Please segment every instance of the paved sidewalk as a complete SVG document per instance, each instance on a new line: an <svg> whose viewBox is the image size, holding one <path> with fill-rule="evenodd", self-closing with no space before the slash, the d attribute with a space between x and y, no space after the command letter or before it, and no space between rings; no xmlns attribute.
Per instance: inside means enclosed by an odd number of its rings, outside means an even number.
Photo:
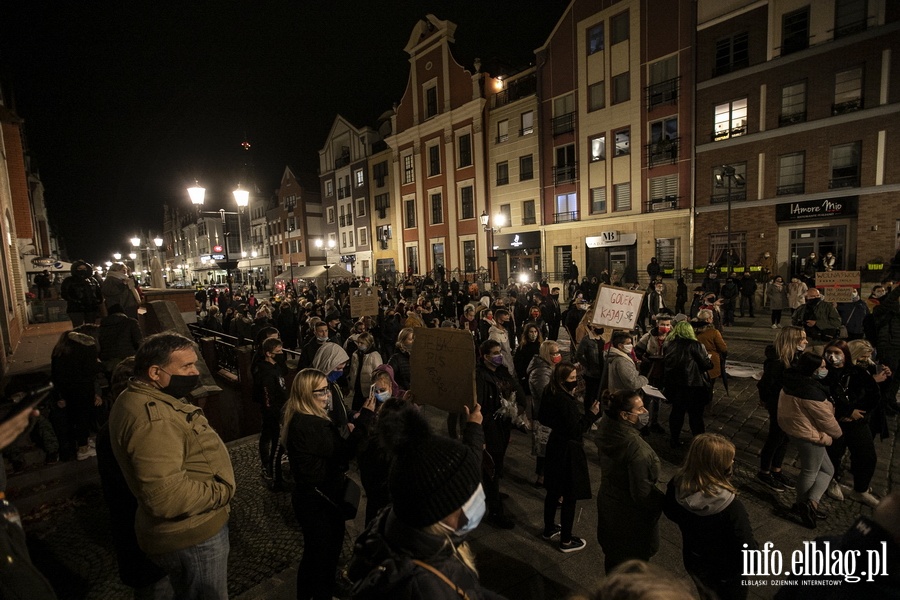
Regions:
<svg viewBox="0 0 900 600"><path fill-rule="evenodd" d="M483 524L470 537L484 585L512 599L564 598L569 592L589 587L603 576L603 557L596 541L596 503L592 500L579 502L576 515L575 534L587 539L588 547L580 553L564 554L539 538L542 522L543 490L532 487L534 460L530 455L530 436L514 431L507 458L507 474L501 488L511 496L506 503L518 527L508 532ZM302 533L295 523L289 494L268 492L258 477L256 436L229 443L238 483L231 518L230 597L243 599L296 598L295 570L303 551ZM119 583L109 535L108 515L98 486L87 486L72 500L27 515L26 522L34 559L56 584L62 598L129 599L131 590ZM814 533L783 515L793 499L792 491L776 494L755 481L757 456L767 430L767 411L758 407L754 379L731 379L728 396L718 386L706 420L708 430L723 433L737 445L736 481L759 542L771 541L785 555L813 537L845 531L859 513L871 514L871 510L849 500L842 503L825 502L832 515ZM755 323L738 318L738 325L725 331L730 360L761 364L763 348L776 333L768 327L768 315L760 315ZM873 484L877 492L886 492L900 482L900 464L897 442L898 418L891 417L892 438L876 444L879 462ZM663 517L661 521L661 549L652 562L684 578L679 530ZM668 448L665 437L656 435L648 439L662 459L664 484L680 462L681 454ZM591 479L595 492L600 480L596 449L591 438L586 441ZM348 556L354 538L362 529L362 516L349 525L344 550ZM426 408L426 414L437 432L445 431L443 412ZM775 588L763 586L751 588L751 598L770 598ZM795 476L794 455L789 452L786 471ZM661 419L664 423L668 413L664 407Z"/></svg>

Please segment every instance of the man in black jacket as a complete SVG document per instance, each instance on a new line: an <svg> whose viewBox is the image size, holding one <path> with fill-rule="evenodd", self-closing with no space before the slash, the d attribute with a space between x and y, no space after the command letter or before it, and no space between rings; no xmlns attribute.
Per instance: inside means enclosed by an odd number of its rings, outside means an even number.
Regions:
<svg viewBox="0 0 900 600"><path fill-rule="evenodd" d="M109 314L101 320L98 330L99 358L103 364L104 372L109 376L117 364L126 358L135 354L143 339L143 335L136 320L127 316L121 305L115 304L108 308Z"/></svg>
<svg viewBox="0 0 900 600"><path fill-rule="evenodd" d="M277 338L268 338L261 344L260 353L263 359L256 363L253 373L253 400L261 406L262 426L259 439L259 451L263 474L268 479L274 478L274 486L282 485L282 475L280 467L280 460L276 461L282 409L288 398L284 374L279 357L284 354L281 340Z"/></svg>
<svg viewBox="0 0 900 600"><path fill-rule="evenodd" d="M749 308L749 317L754 319L754 301L757 288L757 284L749 272L745 272L740 282L740 292L741 296L740 311L740 316L744 318L744 305L747 304Z"/></svg>

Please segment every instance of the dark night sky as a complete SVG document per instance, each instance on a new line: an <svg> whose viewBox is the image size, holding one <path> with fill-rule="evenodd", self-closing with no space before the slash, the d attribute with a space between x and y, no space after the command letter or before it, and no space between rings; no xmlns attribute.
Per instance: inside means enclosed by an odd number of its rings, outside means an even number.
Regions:
<svg viewBox="0 0 900 600"><path fill-rule="evenodd" d="M493 74L518 71L534 61L533 50L546 39L568 2L563 0L410 0L322 2L299 1L73 2L15 0L0 7L0 80L7 100L25 120L29 151L44 183L51 221L73 258L102 261L116 250L127 251L127 239L138 229L161 231L163 202L188 202L185 189L196 177L207 189L207 205L218 209L238 182L242 160L240 144L246 138L251 142L258 187L266 194L274 192L285 164L302 171L315 172L318 152L338 111L357 126L374 125L377 117L401 99L408 76L408 56L402 51L416 21L429 12L458 24L453 54L468 69L477 55Z"/></svg>

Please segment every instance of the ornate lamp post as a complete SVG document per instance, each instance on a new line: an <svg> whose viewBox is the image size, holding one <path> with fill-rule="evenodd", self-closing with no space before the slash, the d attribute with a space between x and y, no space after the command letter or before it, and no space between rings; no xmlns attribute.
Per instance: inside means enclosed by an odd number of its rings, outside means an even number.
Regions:
<svg viewBox="0 0 900 600"><path fill-rule="evenodd" d="M497 258L494 251L494 234L500 232L502 227L506 225L504 214L497 214L492 217L483 211L480 217L480 221L486 233L488 233L488 248L489 274L493 282L499 273L495 273Z"/></svg>
<svg viewBox="0 0 900 600"><path fill-rule="evenodd" d="M237 215L240 230L240 216L244 208L249 204L249 191L241 190L239 186L233 193L235 201L241 212L231 212L221 209L218 211L202 211L201 208L204 205L206 189L196 184L186 190L192 203L196 207L198 216L212 216L217 215L221 218L223 236L224 262L228 286L228 291L229 295L233 293L233 289L232 262L229 255L228 242L229 233L226 215Z"/></svg>
<svg viewBox="0 0 900 600"><path fill-rule="evenodd" d="M722 165L719 170L715 175L715 181L716 187L720 188L725 187L727 192L727 214L726 243L726 273L731 272L732 262L731 231L732 197L732 191L733 187L743 187L745 184L745 177L741 174L735 173L735 168L731 165Z"/></svg>

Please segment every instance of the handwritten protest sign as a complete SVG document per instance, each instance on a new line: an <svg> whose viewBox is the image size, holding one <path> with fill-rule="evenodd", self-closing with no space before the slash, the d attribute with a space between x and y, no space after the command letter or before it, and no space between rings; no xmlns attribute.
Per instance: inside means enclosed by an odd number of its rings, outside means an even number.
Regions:
<svg viewBox="0 0 900 600"><path fill-rule="evenodd" d="M860 275L858 271L828 271L816 273L816 288L822 288L826 300L830 302L850 302L852 299L852 292L854 288L860 288Z"/></svg>
<svg viewBox="0 0 900 600"><path fill-rule="evenodd" d="M594 305L592 319L593 324L616 329L623 329L630 330L635 328L643 299L644 291L632 291L610 286L600 286Z"/></svg>
<svg viewBox="0 0 900 600"><path fill-rule="evenodd" d="M366 285L363 285L357 288L350 288L350 296L351 316L355 317L370 316L378 316L378 303L379 299L375 289Z"/></svg>
<svg viewBox="0 0 900 600"><path fill-rule="evenodd" d="M475 406L475 358L474 339L468 331L446 328L417 328L410 360L412 391L416 403L429 405L452 412L461 412L464 406Z"/></svg>

